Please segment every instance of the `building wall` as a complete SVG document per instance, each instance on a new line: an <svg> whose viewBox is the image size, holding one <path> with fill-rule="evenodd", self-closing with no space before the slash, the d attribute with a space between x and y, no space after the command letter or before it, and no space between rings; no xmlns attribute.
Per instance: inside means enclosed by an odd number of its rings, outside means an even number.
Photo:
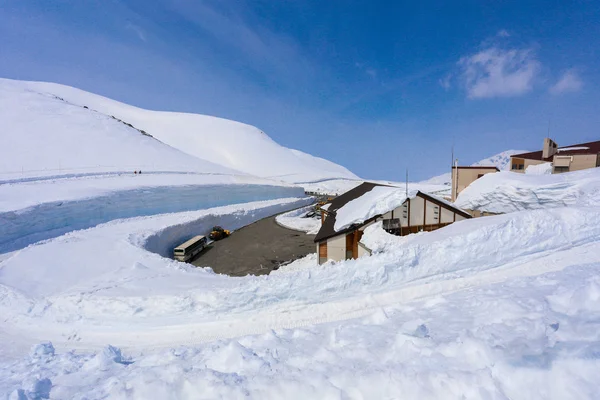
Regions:
<svg viewBox="0 0 600 400"><path fill-rule="evenodd" d="M598 164L598 155L594 154L587 154L568 156L560 156L560 154L556 154L554 158L556 165L560 165L564 163L564 160L569 160L571 161L564 164L568 164L568 172L582 170L596 167ZM552 172L555 173L555 171Z"/></svg>
<svg viewBox="0 0 600 400"><path fill-rule="evenodd" d="M425 203L424 199L420 197L416 197L412 199L411 198L409 207L410 211L410 226L423 225L423 219Z"/></svg>
<svg viewBox="0 0 600 400"><path fill-rule="evenodd" d="M454 212L448 209L444 208L442 208L441 211L441 223L449 223L454 222Z"/></svg>
<svg viewBox="0 0 600 400"><path fill-rule="evenodd" d="M334 237L327 240L327 257L329 260L340 261L346 259L346 235L341 235Z"/></svg>
<svg viewBox="0 0 600 400"><path fill-rule="evenodd" d="M464 168L458 167L458 169L452 168L452 201L456 200L457 195L473 182L483 175L498 172L494 169L486 168Z"/></svg>
<svg viewBox="0 0 600 400"><path fill-rule="evenodd" d="M440 206L431 202L427 201L426 202L425 213L424 218L425 216L425 224L429 225L438 224L440 223Z"/></svg>

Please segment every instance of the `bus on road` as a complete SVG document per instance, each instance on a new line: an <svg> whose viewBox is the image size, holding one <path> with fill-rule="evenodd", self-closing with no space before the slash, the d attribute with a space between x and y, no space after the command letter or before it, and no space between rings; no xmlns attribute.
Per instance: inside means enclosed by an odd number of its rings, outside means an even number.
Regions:
<svg viewBox="0 0 600 400"><path fill-rule="evenodd" d="M174 249L174 258L179 261L186 262L193 258L202 251L205 247L207 243L207 239L204 235L200 235L192 238Z"/></svg>

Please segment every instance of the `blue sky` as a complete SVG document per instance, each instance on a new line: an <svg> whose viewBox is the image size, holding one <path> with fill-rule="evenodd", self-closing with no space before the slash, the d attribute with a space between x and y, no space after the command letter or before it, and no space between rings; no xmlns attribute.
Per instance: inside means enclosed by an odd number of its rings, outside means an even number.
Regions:
<svg viewBox="0 0 600 400"><path fill-rule="evenodd" d="M600 139L600 97L597 89L600 82L600 1L439 1L427 2L359 1L141 1L57 1L3 0L0 4L0 77L61 82L145 108L203 113L237 120L257 126L281 144L338 162L364 178L403 180L406 167L414 179L423 179L449 170L452 143L461 164L467 164L507 149L539 149L550 124L550 135L563 145Z"/></svg>

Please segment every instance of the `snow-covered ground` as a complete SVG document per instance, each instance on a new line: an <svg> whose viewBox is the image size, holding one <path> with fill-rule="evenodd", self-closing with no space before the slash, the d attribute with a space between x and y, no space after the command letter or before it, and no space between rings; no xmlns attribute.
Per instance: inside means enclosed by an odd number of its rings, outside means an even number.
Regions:
<svg viewBox="0 0 600 400"><path fill-rule="evenodd" d="M316 234L321 226L321 219L317 216L307 217L307 214L314 212L314 204L309 206L303 207L289 212L278 215L276 218L277 223L287 228L307 233L308 234Z"/></svg>
<svg viewBox="0 0 600 400"><path fill-rule="evenodd" d="M544 174L540 175L503 172L492 174L487 174L474 182L461 192L455 202L457 206L467 209L485 211L495 213L505 213L522 210L569 206L600 206L600 167L586 170L557 174Z"/></svg>
<svg viewBox="0 0 600 400"><path fill-rule="evenodd" d="M557 175L487 174L460 194L458 206L510 214L460 221L437 231L400 237L389 235L377 223L367 228L362 240L374 253L370 257L320 265L313 253L266 276L229 277L170 259L173 246L218 224L233 230L268 216L292 210L277 220L301 230L315 231L299 218L312 201L296 183L310 191L337 195L363 182L343 167L276 144L256 127L200 115L146 111L62 85L0 80L0 132L5 146L0 147L0 398L23 399L62 398L225 398L322 398L593 399L599 391L600 295L600 169ZM409 191L420 190L435 194L446 189L444 182L409 183ZM378 182L404 189L404 183ZM499 156L489 162L500 163L508 157ZM382 200L400 201L395 194Z"/></svg>
<svg viewBox="0 0 600 400"><path fill-rule="evenodd" d="M56 398L108 397L235 398L383 398L593 398L600 388L595 372L598 368L599 319L600 208L556 208L462 221L437 231L400 238L387 235L375 225L366 230L365 240L381 243L372 257L286 272L284 268L271 276L232 278L186 268L181 264L142 251L141 247L167 219L185 222L202 215L184 214L113 222L24 249L1 265L4 363L0 364L0 387L7 393ZM91 268L68 271L80 275L67 278L60 270L65 251L79 252L98 247L101 260L84 260ZM26 355L28 348L49 339L55 346L39 345ZM22 265L29 265L29 279L23 279ZM107 246L108 231L112 233L115 244ZM53 254L59 259L40 258L41 254Z"/></svg>

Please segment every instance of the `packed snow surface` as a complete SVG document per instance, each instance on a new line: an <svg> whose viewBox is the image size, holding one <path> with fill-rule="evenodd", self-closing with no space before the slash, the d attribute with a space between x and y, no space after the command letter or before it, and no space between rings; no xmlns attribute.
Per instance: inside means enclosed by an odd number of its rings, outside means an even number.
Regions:
<svg viewBox="0 0 600 400"><path fill-rule="evenodd" d="M162 171L183 171L248 174L291 182L302 182L334 178L357 179L357 177L345 168L330 161L279 145L263 132L252 126L237 122L198 114L152 111L135 107L71 87L50 83L17 81L0 79L0 119L3 123L3 134L8 142L0 151L0 174L11 178L44 171L48 173L145 170Z"/></svg>
<svg viewBox="0 0 600 400"><path fill-rule="evenodd" d="M396 208L401 206L406 200L415 196L417 191L410 191L407 196L406 191L395 187L375 186L372 190L357 198L350 201L336 211L336 216L334 228L336 233L352 225L362 223L377 215L381 215Z"/></svg>
<svg viewBox="0 0 600 400"><path fill-rule="evenodd" d="M277 223L287 228L315 235L319 230L321 226L321 222L320 218L316 216L308 217L308 213L314 213L314 205L304 207L276 216Z"/></svg>
<svg viewBox="0 0 600 400"><path fill-rule="evenodd" d="M554 165L550 162L545 162L547 163L536 164L538 165L529 165L525 171L525 174L532 175L545 175L552 174L553 166Z"/></svg>
<svg viewBox="0 0 600 400"><path fill-rule="evenodd" d="M461 192L455 202L457 206L467 209L478 210L496 213L505 213L522 210L554 207L573 206L600 206L600 167L586 170L558 174L544 175L535 175L506 172L485 175L474 182Z"/></svg>
<svg viewBox="0 0 600 400"><path fill-rule="evenodd" d="M388 235L375 225L366 230L364 238L381 244L371 257L310 268L306 266L261 277L229 278L142 253L149 236L162 234L168 216L174 223L190 222L204 214L183 214L118 221L24 249L1 264L2 351L6 352L0 365L0 391L18 398L148 397L192 398L430 398L593 399L600 388L596 372L600 366L597 355L600 334L600 283L597 272L600 265L600 208L553 208L461 221L434 232L398 237ZM62 266L69 257L99 246L98 259L85 259L86 268ZM238 207L238 219L252 209L275 207L275 203ZM30 267L27 279L17 277L21 261ZM207 212L213 215L235 211L231 208ZM120 252L105 251L119 245Z"/></svg>

